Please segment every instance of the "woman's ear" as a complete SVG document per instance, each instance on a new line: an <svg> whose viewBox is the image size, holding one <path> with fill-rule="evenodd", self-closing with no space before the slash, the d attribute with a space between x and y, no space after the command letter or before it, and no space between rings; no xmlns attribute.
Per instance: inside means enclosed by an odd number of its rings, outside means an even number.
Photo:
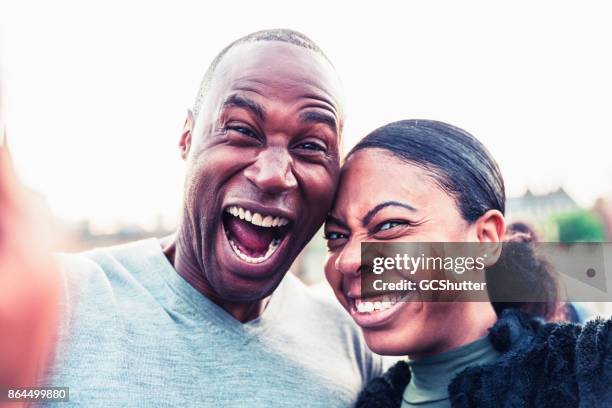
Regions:
<svg viewBox="0 0 612 408"><path fill-rule="evenodd" d="M506 225L504 215L498 210L489 210L475 221L474 225L475 225L477 237L480 242L490 242L495 243L503 240Z"/></svg>
<svg viewBox="0 0 612 408"><path fill-rule="evenodd" d="M505 219L502 213L498 210L489 210L475 221L474 225L476 229L476 233L478 240L480 243L480 256L482 256L486 259L485 266L490 266L496 263L501 253L503 239L506 227Z"/></svg>
<svg viewBox="0 0 612 408"><path fill-rule="evenodd" d="M186 159L190 149L192 140L192 134L194 127L194 119L192 111L188 109L187 116L185 121L183 130L180 138L179 145L182 159Z"/></svg>

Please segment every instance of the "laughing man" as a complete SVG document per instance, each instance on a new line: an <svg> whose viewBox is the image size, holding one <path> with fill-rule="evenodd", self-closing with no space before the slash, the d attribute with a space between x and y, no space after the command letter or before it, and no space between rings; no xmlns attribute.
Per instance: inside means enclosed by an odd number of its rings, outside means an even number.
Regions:
<svg viewBox="0 0 612 408"><path fill-rule="evenodd" d="M294 259L319 228L331 204L339 173L339 140L344 122L337 76L329 60L310 39L291 30L269 30L248 35L230 44L214 59L204 78L193 110L188 113L179 144L186 166L185 190L178 232L168 243L154 239L63 257L65 293L57 354L48 378L51 385L70 387L70 404L131 407L158 406L262 407L281 406L343 407L352 404L366 380L377 373L379 362L368 351L356 329L335 303L318 300L294 277L287 272Z"/></svg>

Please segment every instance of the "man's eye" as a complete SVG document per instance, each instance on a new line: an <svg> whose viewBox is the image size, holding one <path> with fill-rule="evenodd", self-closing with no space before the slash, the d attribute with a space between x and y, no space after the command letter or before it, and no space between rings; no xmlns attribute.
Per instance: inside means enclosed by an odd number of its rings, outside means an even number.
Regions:
<svg viewBox="0 0 612 408"><path fill-rule="evenodd" d="M306 142L299 144L297 147L301 149L315 151L320 151L325 152L326 148L320 144L319 143L311 142Z"/></svg>
<svg viewBox="0 0 612 408"><path fill-rule="evenodd" d="M249 137L257 138L257 134L251 129L249 127L243 126L231 125L233 126L227 126L227 130L229 130L237 132Z"/></svg>

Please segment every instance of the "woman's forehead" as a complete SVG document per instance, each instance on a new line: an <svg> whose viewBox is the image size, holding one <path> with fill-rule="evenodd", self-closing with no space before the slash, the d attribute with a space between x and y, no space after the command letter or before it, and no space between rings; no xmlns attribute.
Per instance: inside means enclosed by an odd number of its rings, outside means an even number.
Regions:
<svg viewBox="0 0 612 408"><path fill-rule="evenodd" d="M435 187L435 181L431 172L416 164L402 159L386 150L378 148L367 148L355 152L347 159L342 168L341 179L341 185L353 188L359 188L372 195L382 192L395 191L399 193L404 193L431 187Z"/></svg>
<svg viewBox="0 0 612 408"><path fill-rule="evenodd" d="M338 211L363 212L385 201L409 201L417 208L427 206L429 201L435 199L439 200L441 194L446 194L438 185L430 172L416 165L400 159L390 153L380 149L364 149L352 154L343 166L338 194L334 209Z"/></svg>

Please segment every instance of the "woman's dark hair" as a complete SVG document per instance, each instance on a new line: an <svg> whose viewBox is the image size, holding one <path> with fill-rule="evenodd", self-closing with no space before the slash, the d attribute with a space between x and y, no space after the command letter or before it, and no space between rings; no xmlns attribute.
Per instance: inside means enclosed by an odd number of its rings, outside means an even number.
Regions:
<svg viewBox="0 0 612 408"><path fill-rule="evenodd" d="M429 120L404 120L388 124L373 131L359 142L349 153L347 158L358 151L371 148L382 149L404 161L428 171L439 186L453 197L463 218L470 223L474 222L487 211L493 209L498 210L503 214L505 210L505 192L503 178L496 162L482 143L464 130L442 122ZM495 295L490 293L493 306L499 315L503 309L513 307L547 318L554 316L558 308L556 283L549 271L549 264L537 256L532 243L536 241L535 233L526 225L512 225L507 228L504 241L529 243L520 255L511 260L505 259L503 252L497 265L487 270L487 283L494 274L495 267L511 263L517 269L512 271L522 275L515 278L531 285L538 285L534 289L543 291L545 302L503 303L495 302Z"/></svg>

